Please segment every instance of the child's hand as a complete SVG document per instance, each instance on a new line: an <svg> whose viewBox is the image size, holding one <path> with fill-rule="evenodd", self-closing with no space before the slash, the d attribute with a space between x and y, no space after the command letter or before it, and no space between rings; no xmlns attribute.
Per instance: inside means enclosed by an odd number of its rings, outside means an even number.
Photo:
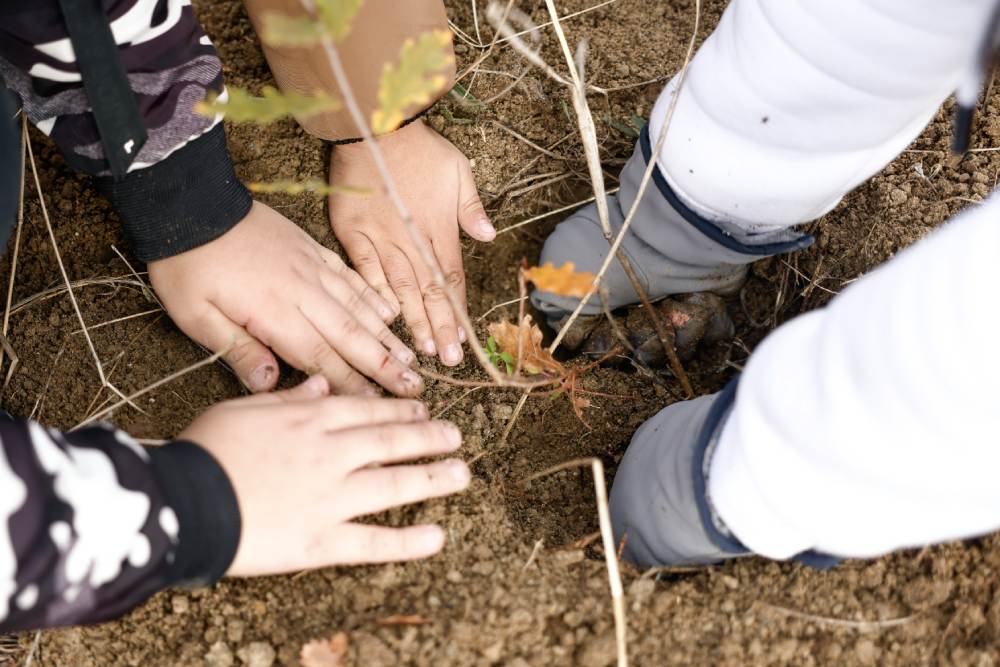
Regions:
<svg viewBox="0 0 1000 667"><path fill-rule="evenodd" d="M421 378L408 366L416 357L385 325L394 316L391 307L334 253L321 246L294 224L265 205L255 202L248 216L221 237L201 247L149 264L150 279L170 316L186 334L213 351L230 350L224 357L251 391L271 390L278 380L278 364L269 348L298 369L324 375L337 393L376 393L362 373L398 395L414 396L424 388Z"/></svg>
<svg viewBox="0 0 1000 667"><path fill-rule="evenodd" d="M357 270L397 312L401 311L412 332L417 349L426 354L439 355L442 362L452 367L462 360L461 343L468 332L461 332L446 297L434 285L431 275L398 218L394 208L382 191L382 184L366 145L358 143L335 147L332 152L330 174L332 183L372 188L372 195L340 194L330 197L330 214L333 229ZM378 140L400 194L428 243L433 249L448 281L465 298L465 280L458 226L478 241L492 241L496 234L480 202L469 162L452 144L418 120Z"/></svg>
<svg viewBox="0 0 1000 667"><path fill-rule="evenodd" d="M409 400L327 396L329 388L323 376L315 376L294 389L233 400L211 407L180 435L210 451L227 473L236 493L242 520L241 542L227 575L246 576L279 573L339 564L355 564L415 559L433 555L444 546L444 533L435 525L393 528L353 523L356 517L457 492L467 487L471 476L465 463L456 459L423 464L393 465L406 461L449 453L459 449L461 436L457 428L448 422L429 421L423 404Z"/></svg>

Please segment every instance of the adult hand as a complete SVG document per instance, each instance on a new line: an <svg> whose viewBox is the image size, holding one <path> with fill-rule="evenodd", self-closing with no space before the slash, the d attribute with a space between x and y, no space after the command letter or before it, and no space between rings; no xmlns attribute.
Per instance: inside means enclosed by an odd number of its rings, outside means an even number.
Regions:
<svg viewBox="0 0 1000 667"><path fill-rule="evenodd" d="M390 200L381 190L381 182L368 148L363 142L335 147L332 152L330 173L331 183L370 187L371 195L335 194L330 199L331 225L357 271L397 312L401 311L413 334L416 348L427 355L438 355L444 364L454 366L461 362L463 355L461 345L468 333L460 328L445 295L433 282L431 273L402 225ZM434 252L448 282L465 302L465 279L458 230L459 226L478 241L492 241L496 235L479 199L469 162L451 143L418 120L394 132L377 138L396 186L422 235Z"/></svg>
<svg viewBox="0 0 1000 667"><path fill-rule="evenodd" d="M453 459L424 464L394 465L404 461L450 453L458 449L462 438L457 428L448 422L429 420L423 404L409 400L327 396L330 387L322 376L314 376L294 389L246 397L215 405L198 418L179 436L205 447L223 467L235 489L243 527L237 552L227 574L233 576L253 576L334 565L408 560L430 556L443 548L444 534L439 526L427 525L395 528L353 523L355 517L458 492L468 485L471 475L464 461Z"/></svg>
<svg viewBox="0 0 1000 667"><path fill-rule="evenodd" d="M186 334L213 351L228 350L224 358L252 391L272 390L278 379L278 366L271 349L295 367L312 374L322 373L337 393L377 394L363 374L398 395L414 396L424 388L421 378L408 366L416 357L385 325L394 317L391 307L333 252L321 246L288 219L257 201L247 216L221 237L196 249L148 264L151 281L167 312Z"/></svg>

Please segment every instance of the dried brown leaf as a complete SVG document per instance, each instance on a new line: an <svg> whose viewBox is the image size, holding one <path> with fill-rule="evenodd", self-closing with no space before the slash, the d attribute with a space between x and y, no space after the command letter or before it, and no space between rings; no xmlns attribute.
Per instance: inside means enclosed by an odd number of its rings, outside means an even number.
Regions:
<svg viewBox="0 0 1000 667"><path fill-rule="evenodd" d="M300 654L300 661L303 667L345 667L345 661L348 650L348 639L345 632L337 632L328 640L313 640L303 645Z"/></svg>
<svg viewBox="0 0 1000 667"><path fill-rule="evenodd" d="M545 373L561 376L566 374L566 369L561 363L554 359L552 355L542 344L543 335L538 326L533 323L530 315L526 315L520 324L521 336L521 369L530 376ZM519 327L511 322L504 321L490 324L488 328L501 351L510 355L516 366L518 359L518 335Z"/></svg>
<svg viewBox="0 0 1000 667"><path fill-rule="evenodd" d="M538 289L562 296L583 298L589 291L596 275L589 272L576 272L574 262L566 262L562 267L556 268L553 263L549 262L542 266L529 268L524 271L525 278L535 284Z"/></svg>

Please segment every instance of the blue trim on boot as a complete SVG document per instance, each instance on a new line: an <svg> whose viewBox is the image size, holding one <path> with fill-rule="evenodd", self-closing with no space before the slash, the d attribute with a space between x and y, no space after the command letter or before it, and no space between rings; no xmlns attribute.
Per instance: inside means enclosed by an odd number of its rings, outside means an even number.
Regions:
<svg viewBox="0 0 1000 667"><path fill-rule="evenodd" d="M695 498L703 528L713 543L723 551L731 553L734 557L752 552L734 536L725 534L718 529L712 518L713 514L707 499L707 485L705 475L705 457L711 443L716 440L735 400L739 378L737 374L718 395L710 409L696 443L692 461L692 471L694 483ZM842 562L840 558L810 550L794 556L791 560L816 569L823 570L829 569Z"/></svg>
<svg viewBox="0 0 1000 667"><path fill-rule="evenodd" d="M702 217L686 206L677 196L667 182L657 165L653 172L653 179L661 194L667 201L686 221L711 240L732 251L754 256L768 256L800 250L813 244L815 240L810 234L795 234L791 231L785 232L790 238L780 241L767 241L758 244L745 242L736 238L728 231L717 224ZM652 149L647 122L640 133L639 144L643 157L648 165L652 155ZM754 234L746 233L747 238L752 238Z"/></svg>

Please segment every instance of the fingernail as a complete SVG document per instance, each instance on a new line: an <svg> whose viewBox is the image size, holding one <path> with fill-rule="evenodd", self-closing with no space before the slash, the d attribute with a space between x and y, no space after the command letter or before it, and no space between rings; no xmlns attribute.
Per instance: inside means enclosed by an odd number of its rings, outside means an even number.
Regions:
<svg viewBox="0 0 1000 667"><path fill-rule="evenodd" d="M412 403L414 414L416 420L426 420L429 415L426 406L422 402L418 401L413 401Z"/></svg>
<svg viewBox="0 0 1000 667"><path fill-rule="evenodd" d="M325 396L329 391L329 384L325 377L321 375L314 375L303 383L303 387L307 394L313 396Z"/></svg>
<svg viewBox="0 0 1000 667"><path fill-rule="evenodd" d="M383 303L377 307L377 311L383 320L390 321L395 318L396 314L388 305Z"/></svg>
<svg viewBox="0 0 1000 667"><path fill-rule="evenodd" d="M393 356L400 362L408 367L414 360L416 356L407 348L403 347L392 351Z"/></svg>
<svg viewBox="0 0 1000 667"><path fill-rule="evenodd" d="M460 342L465 343L467 340L467 335L465 331L464 327L460 326L458 328L458 335Z"/></svg>
<svg viewBox="0 0 1000 667"><path fill-rule="evenodd" d="M365 387L364 393L366 396L373 397L378 397L381 395L379 391L373 387Z"/></svg>
<svg viewBox="0 0 1000 667"><path fill-rule="evenodd" d="M424 545L424 549L429 552L436 552L442 548L445 540L444 533L438 526L431 525L426 527L422 532L420 538Z"/></svg>
<svg viewBox="0 0 1000 667"><path fill-rule="evenodd" d="M476 227L482 236L488 240L492 240L496 235L496 230L490 222L488 218L482 217L475 222Z"/></svg>
<svg viewBox="0 0 1000 667"><path fill-rule="evenodd" d="M441 356L445 364L456 364L462 360L462 352L460 346L456 344L449 344L444 347Z"/></svg>
<svg viewBox="0 0 1000 667"><path fill-rule="evenodd" d="M273 365L269 364L265 364L253 370L250 376L249 381L250 388L255 391L261 391L270 388L271 382L275 369Z"/></svg>
<svg viewBox="0 0 1000 667"><path fill-rule="evenodd" d="M468 467L463 461L457 460L453 460L448 462L449 473L452 475L455 481L463 485L463 486L469 482L470 478L470 473Z"/></svg>
<svg viewBox="0 0 1000 667"><path fill-rule="evenodd" d="M419 344L421 351L428 355L432 356L436 354L436 346L433 340L429 340L429 339Z"/></svg>
<svg viewBox="0 0 1000 667"><path fill-rule="evenodd" d="M454 449L457 449L461 444L462 436L457 426L447 421L439 421L437 423L443 434L447 443Z"/></svg>
<svg viewBox="0 0 1000 667"><path fill-rule="evenodd" d="M416 388L421 386L422 382L420 376L412 370L405 370L401 375L403 383L409 388Z"/></svg>

